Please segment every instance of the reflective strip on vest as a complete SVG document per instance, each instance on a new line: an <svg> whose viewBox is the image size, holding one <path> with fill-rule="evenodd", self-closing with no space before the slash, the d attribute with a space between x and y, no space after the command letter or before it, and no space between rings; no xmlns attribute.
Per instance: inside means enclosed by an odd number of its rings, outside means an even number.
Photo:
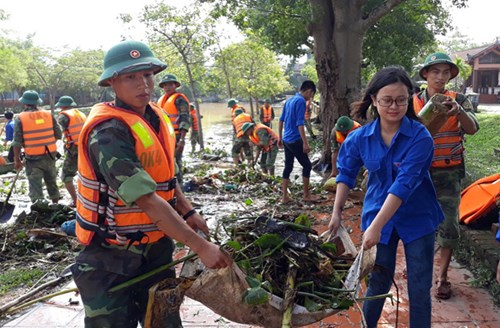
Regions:
<svg viewBox="0 0 500 328"><path fill-rule="evenodd" d="M41 110L36 111L20 112L19 117L21 122L23 134L23 146L25 154L32 156L37 156L46 154L48 149L48 153L55 153L57 150L56 141L54 133L54 128L52 115L49 111Z"/></svg>
<svg viewBox="0 0 500 328"><path fill-rule="evenodd" d="M86 115L78 110L76 109L68 109L70 110L61 111L61 115L68 117L69 121L67 128L63 131L65 139L65 144L68 149L72 143L78 146L78 141L80 133L86 119Z"/></svg>
<svg viewBox="0 0 500 328"><path fill-rule="evenodd" d="M248 122L250 123L254 122L249 114L242 113L233 119L233 126L235 130L236 134L236 135L239 139L244 133L242 129L243 124Z"/></svg>
<svg viewBox="0 0 500 328"><path fill-rule="evenodd" d="M164 95L160 98L157 105L165 110L175 131L176 135L180 133L179 128L179 112L175 104L178 97L182 97L187 103L189 109L189 101L185 95L181 93L176 92L168 97Z"/></svg>
<svg viewBox="0 0 500 328"><path fill-rule="evenodd" d="M461 164L463 160L463 153L464 149L463 144L463 134L459 127L458 117L451 116L433 137L434 141L434 154L431 166L438 168L453 167ZM419 97L419 95L415 95L413 98L413 103L415 111L418 114L425 105L425 99ZM443 94L456 100L457 93L452 91L447 91Z"/></svg>
<svg viewBox="0 0 500 328"><path fill-rule="evenodd" d="M79 241L86 245L90 244L95 234L105 238L107 242L120 245L147 243L152 243L166 236L137 205L128 206L119 199L115 191L104 183L97 180L97 176L91 163L88 151L88 141L90 133L96 125L111 119L116 119L128 126L135 141L135 150L143 168L157 184L156 192L160 197L169 202L174 199L175 189L174 175L175 171L175 161L174 157L175 145L175 135L170 121L165 111L151 103L151 107L160 119L160 132L155 132L143 117L132 111L119 108L110 103L103 103L94 106L82 130L81 135L78 160L78 187L77 210L78 214L76 232Z"/></svg>

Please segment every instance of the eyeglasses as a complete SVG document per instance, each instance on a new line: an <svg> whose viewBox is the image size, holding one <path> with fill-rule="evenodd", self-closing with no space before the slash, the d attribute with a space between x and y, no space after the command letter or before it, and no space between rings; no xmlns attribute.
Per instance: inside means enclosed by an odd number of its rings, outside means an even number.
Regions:
<svg viewBox="0 0 500 328"><path fill-rule="evenodd" d="M396 105L397 106L404 106L408 105L408 97L400 97L395 99L389 98L382 98L377 100L377 102L380 106L385 107L389 107L393 105L394 102Z"/></svg>

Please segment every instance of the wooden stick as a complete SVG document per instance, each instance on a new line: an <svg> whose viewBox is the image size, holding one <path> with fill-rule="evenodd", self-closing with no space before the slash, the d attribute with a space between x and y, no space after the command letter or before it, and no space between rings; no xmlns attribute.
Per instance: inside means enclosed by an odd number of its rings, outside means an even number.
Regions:
<svg viewBox="0 0 500 328"><path fill-rule="evenodd" d="M49 286L50 286L61 281L64 277L59 277L55 279L54 279L43 284L29 292L0 307L0 314L7 312L7 310L14 306L15 306L23 301L28 298Z"/></svg>
<svg viewBox="0 0 500 328"><path fill-rule="evenodd" d="M11 313L16 311L27 306L49 299L54 297L72 292L78 292L78 288L74 287L75 288L72 288L60 291L50 294L46 295L28 302L21 304L7 311L7 313Z"/></svg>

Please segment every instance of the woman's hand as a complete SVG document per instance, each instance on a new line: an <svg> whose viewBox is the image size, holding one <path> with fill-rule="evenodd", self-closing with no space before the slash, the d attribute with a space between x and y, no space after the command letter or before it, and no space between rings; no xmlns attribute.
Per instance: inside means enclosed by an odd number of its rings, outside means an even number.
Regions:
<svg viewBox="0 0 500 328"><path fill-rule="evenodd" d="M364 249L367 250L371 249L372 247L376 245L380 242L381 234L381 230L372 224L368 228L365 232L363 236L363 240L362 244Z"/></svg>
<svg viewBox="0 0 500 328"><path fill-rule="evenodd" d="M330 234L330 236L328 241L332 239L337 233L340 226L341 220L341 214L334 211L335 212L332 212L331 220L330 221L328 227Z"/></svg>

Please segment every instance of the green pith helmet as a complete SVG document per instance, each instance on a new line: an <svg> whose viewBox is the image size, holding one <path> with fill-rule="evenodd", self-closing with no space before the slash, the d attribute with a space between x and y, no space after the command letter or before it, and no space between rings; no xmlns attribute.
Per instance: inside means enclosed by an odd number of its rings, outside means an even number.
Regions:
<svg viewBox="0 0 500 328"><path fill-rule="evenodd" d="M239 108L237 108L234 112L234 117L235 117L243 113L244 113L243 109Z"/></svg>
<svg viewBox="0 0 500 328"><path fill-rule="evenodd" d="M228 108L229 107L232 107L236 105L239 102L236 99L232 98L233 99L229 99L227 103Z"/></svg>
<svg viewBox="0 0 500 328"><path fill-rule="evenodd" d="M342 133L345 133L352 129L352 128L354 125L354 123L352 119L346 116L341 116L337 121L335 128L336 130Z"/></svg>
<svg viewBox="0 0 500 328"><path fill-rule="evenodd" d="M58 101L55 105L57 107L70 107L77 106L76 102L74 100L71 96L61 96Z"/></svg>
<svg viewBox="0 0 500 328"><path fill-rule="evenodd" d="M177 78L174 74L166 74L162 79L159 84L160 89L164 84L168 82L173 82L176 84L176 88L177 88L181 85Z"/></svg>
<svg viewBox="0 0 500 328"><path fill-rule="evenodd" d="M23 93L22 97L18 99L19 102L23 104L30 105L41 105L43 102L40 98L38 93L36 91L32 90L28 90Z"/></svg>
<svg viewBox="0 0 500 328"><path fill-rule="evenodd" d="M263 102L267 103L271 103L271 100L269 99L265 99L265 101Z"/></svg>
<svg viewBox="0 0 500 328"><path fill-rule="evenodd" d="M156 58L148 46L142 42L134 41L123 41L109 49L104 58L104 71L99 79L98 86L109 86L109 79L125 73L129 73L152 69L153 69L155 75L167 68L167 65Z"/></svg>
<svg viewBox="0 0 500 328"><path fill-rule="evenodd" d="M194 104L190 104L190 109L195 109L196 108Z"/></svg>
<svg viewBox="0 0 500 328"><path fill-rule="evenodd" d="M254 124L256 123L247 122L242 125L242 129L243 133L246 133L248 129L256 125Z"/></svg>
<svg viewBox="0 0 500 328"><path fill-rule="evenodd" d="M459 70L458 67L451 59L447 54L439 52L437 52L430 55L426 58L424 62L424 66L420 69L419 74L423 79L427 79L422 75L423 71L427 69L431 66L437 64L449 64L451 68L451 73L450 80L454 78L459 74Z"/></svg>

